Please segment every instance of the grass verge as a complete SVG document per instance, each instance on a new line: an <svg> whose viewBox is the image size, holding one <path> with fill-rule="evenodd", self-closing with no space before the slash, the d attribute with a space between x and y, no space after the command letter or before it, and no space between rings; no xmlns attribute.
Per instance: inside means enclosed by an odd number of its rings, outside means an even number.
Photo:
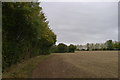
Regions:
<svg viewBox="0 0 120 80"><path fill-rule="evenodd" d="M10 67L8 70L2 73L2 77L5 78L28 78L32 77L32 71L36 68L39 63L51 55L41 55L39 56L35 56L37 57L32 58L21 63L19 63Z"/></svg>

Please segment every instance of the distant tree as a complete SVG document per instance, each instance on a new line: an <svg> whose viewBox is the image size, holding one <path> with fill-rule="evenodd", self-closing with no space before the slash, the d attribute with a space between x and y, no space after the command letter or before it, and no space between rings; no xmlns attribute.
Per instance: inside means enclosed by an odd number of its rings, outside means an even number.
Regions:
<svg viewBox="0 0 120 80"><path fill-rule="evenodd" d="M113 46L114 50L120 50L120 42L115 41L114 43L113 41Z"/></svg>
<svg viewBox="0 0 120 80"><path fill-rule="evenodd" d="M75 46L72 44L71 43L68 47L68 52L75 52L76 46Z"/></svg>
<svg viewBox="0 0 120 80"><path fill-rule="evenodd" d="M113 44L112 40L107 40L109 41L106 41L107 46L107 50L113 50Z"/></svg>
<svg viewBox="0 0 120 80"><path fill-rule="evenodd" d="M89 51L89 43L87 43L87 51Z"/></svg>
<svg viewBox="0 0 120 80"><path fill-rule="evenodd" d="M57 53L58 52L57 45L53 45L50 49L50 52L53 53Z"/></svg>
<svg viewBox="0 0 120 80"><path fill-rule="evenodd" d="M120 40L118 43L118 50L120 50Z"/></svg>
<svg viewBox="0 0 120 80"><path fill-rule="evenodd" d="M62 43L59 43L57 49L59 53L63 53L67 52L67 45Z"/></svg>
<svg viewBox="0 0 120 80"><path fill-rule="evenodd" d="M118 42L116 40L113 44L113 48L116 50L118 50Z"/></svg>

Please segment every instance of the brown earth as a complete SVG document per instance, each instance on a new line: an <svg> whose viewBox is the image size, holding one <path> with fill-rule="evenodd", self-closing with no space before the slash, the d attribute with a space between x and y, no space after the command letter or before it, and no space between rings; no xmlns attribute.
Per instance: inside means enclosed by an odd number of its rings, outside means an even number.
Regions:
<svg viewBox="0 0 120 80"><path fill-rule="evenodd" d="M56 53L50 54L52 55L45 60L41 62L40 63L37 67L33 72L32 78L117 78L118 76L118 52L116 51L77 51L79 52L71 53Z"/></svg>

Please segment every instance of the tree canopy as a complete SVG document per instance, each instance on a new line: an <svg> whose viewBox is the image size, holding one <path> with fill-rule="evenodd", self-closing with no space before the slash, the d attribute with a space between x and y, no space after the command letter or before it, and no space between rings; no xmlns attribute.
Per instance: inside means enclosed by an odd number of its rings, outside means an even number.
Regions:
<svg viewBox="0 0 120 80"><path fill-rule="evenodd" d="M42 11L42 7L38 6L40 5L40 3L34 2L3 2L2 5L2 22L3 30L2 28L3 40L3 50L2 54L3 68L4 69L24 59L27 59L37 55L44 54L49 54L49 50L51 47L51 46L55 44L56 40L56 36L53 31L49 28L48 22Z"/></svg>

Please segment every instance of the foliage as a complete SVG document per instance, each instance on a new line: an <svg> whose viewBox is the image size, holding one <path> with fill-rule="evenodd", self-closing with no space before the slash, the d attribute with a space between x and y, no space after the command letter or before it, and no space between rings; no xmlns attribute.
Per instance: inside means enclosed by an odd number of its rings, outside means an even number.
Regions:
<svg viewBox="0 0 120 80"><path fill-rule="evenodd" d="M2 22L3 30L2 28L3 40L3 49L2 56L3 66L3 70L6 68L11 66L11 65L21 61L25 59L32 58L30 57L36 56L42 54L49 54L49 50L52 45L55 44L56 40L56 36L49 27L43 12L42 13L42 9L39 5L39 3L33 2L3 2L2 5Z"/></svg>
<svg viewBox="0 0 120 80"><path fill-rule="evenodd" d="M57 48L58 51L56 52L63 53L67 52L67 45L63 43L59 43L57 47Z"/></svg>
<svg viewBox="0 0 120 80"><path fill-rule="evenodd" d="M68 47L67 45L63 43L59 43L58 45L53 45L51 48L51 52L54 53L72 53L70 52L74 53L76 49L76 46L72 44L71 43Z"/></svg>
<svg viewBox="0 0 120 80"><path fill-rule="evenodd" d="M75 52L76 46L75 46L72 44L71 43L68 47L68 49L69 51L67 52Z"/></svg>
<svg viewBox="0 0 120 80"><path fill-rule="evenodd" d="M107 40L109 41L106 41L107 46L107 50L113 50L113 44L112 40Z"/></svg>
<svg viewBox="0 0 120 80"><path fill-rule="evenodd" d="M89 50L89 43L87 43L87 50Z"/></svg>
<svg viewBox="0 0 120 80"><path fill-rule="evenodd" d="M57 45L53 45L50 49L50 52L53 53L57 53L58 51Z"/></svg>
<svg viewBox="0 0 120 80"><path fill-rule="evenodd" d="M120 41L116 41L108 40L104 43L88 43L85 45L79 45L75 46L78 47L75 49L80 50L86 50L91 51L104 50L120 50Z"/></svg>

